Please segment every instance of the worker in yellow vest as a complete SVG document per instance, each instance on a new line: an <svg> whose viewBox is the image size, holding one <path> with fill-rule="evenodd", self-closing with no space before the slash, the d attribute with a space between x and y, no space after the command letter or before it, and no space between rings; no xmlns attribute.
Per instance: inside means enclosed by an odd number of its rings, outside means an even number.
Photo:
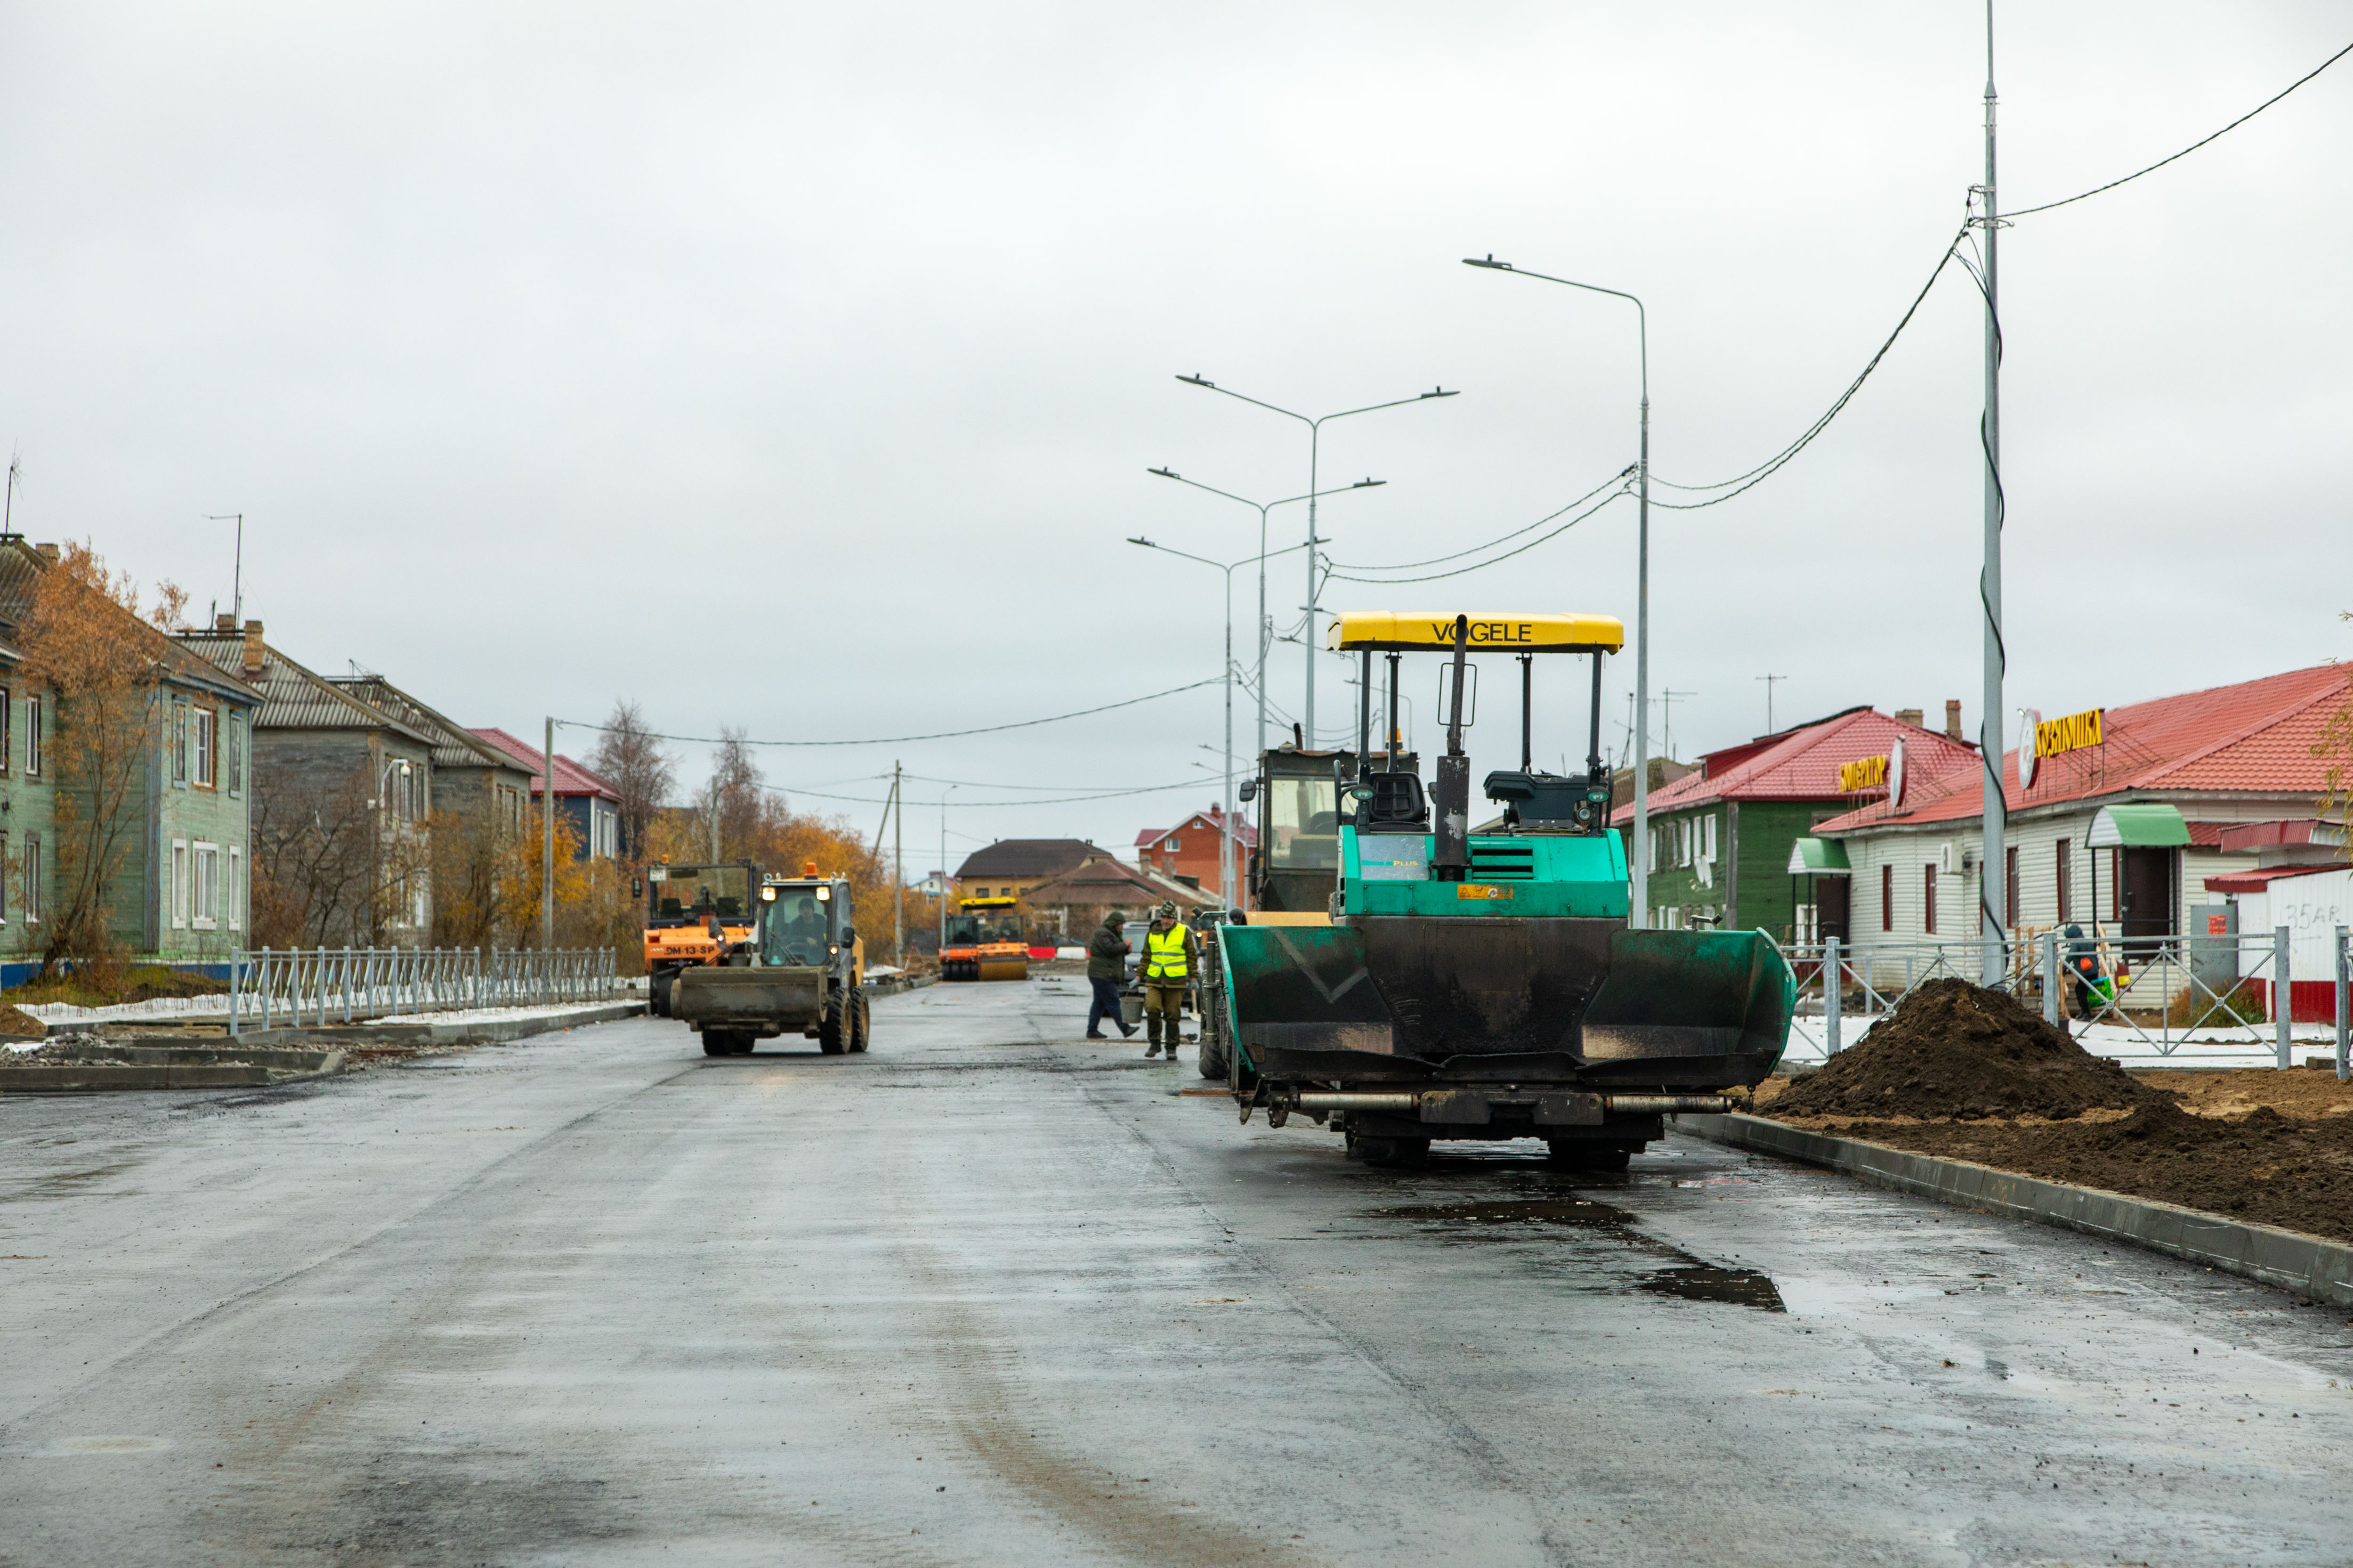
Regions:
<svg viewBox="0 0 2353 1568"><path fill-rule="evenodd" d="M1183 1000L1198 965L1199 947L1194 932L1180 921L1173 902L1165 902L1158 908L1145 938L1141 977L1144 985L1145 1019L1148 1034L1147 1059L1159 1056L1165 1045L1167 1060L1176 1061L1182 1038L1180 1021Z"/></svg>

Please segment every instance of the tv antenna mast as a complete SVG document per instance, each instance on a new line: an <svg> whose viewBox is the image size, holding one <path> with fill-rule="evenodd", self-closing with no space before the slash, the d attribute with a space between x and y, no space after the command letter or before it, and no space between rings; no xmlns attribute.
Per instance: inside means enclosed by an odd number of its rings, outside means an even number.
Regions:
<svg viewBox="0 0 2353 1568"><path fill-rule="evenodd" d="M206 521L228 521L233 519L237 525L235 563L233 573L233 605L232 619L240 628L243 624L241 603L241 547L243 513L233 514L206 514Z"/></svg>

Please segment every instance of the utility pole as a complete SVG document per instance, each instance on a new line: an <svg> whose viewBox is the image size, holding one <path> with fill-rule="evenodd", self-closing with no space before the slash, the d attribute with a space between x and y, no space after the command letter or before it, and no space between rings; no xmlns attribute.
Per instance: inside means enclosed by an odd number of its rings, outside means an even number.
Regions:
<svg viewBox="0 0 2353 1568"><path fill-rule="evenodd" d="M543 948L549 951L554 950L554 814L556 807L554 742L556 721L551 716L546 719L543 761L543 890L542 908Z"/></svg>
<svg viewBox="0 0 2353 1568"><path fill-rule="evenodd" d="M1790 679L1786 675L1767 673L1753 679L1767 684L1767 734L1776 733L1773 716L1773 689L1775 683Z"/></svg>
<svg viewBox="0 0 2353 1568"><path fill-rule="evenodd" d="M892 795L893 804L894 880L894 962L902 971L905 967L903 901L903 823L902 765L894 760Z"/></svg>
<svg viewBox="0 0 2353 1568"><path fill-rule="evenodd" d="M1674 701L1696 696L1697 692L1663 689L1657 700L1662 708L1662 753L1669 761L1673 759L1673 751L1672 741L1672 706Z"/></svg>
<svg viewBox="0 0 2353 1568"><path fill-rule="evenodd" d="M1979 883L1982 984L1998 985L2007 973L2006 805L2003 790L2003 692L2005 653L2002 632L2001 542L2005 506L1999 465L2000 333L1998 316L1998 213L1992 0L1986 0L1987 77L1984 96L1985 169L1981 215L1972 221L1981 229L1984 300L1984 405L1981 428L1983 460L1983 563L1979 588L1983 617L1983 686L1980 740L1983 794Z"/></svg>
<svg viewBox="0 0 2353 1568"><path fill-rule="evenodd" d="M235 514L206 514L206 521L228 521L233 518L237 525L235 554L233 565L233 619L241 628L242 625L241 600L241 554L242 512Z"/></svg>

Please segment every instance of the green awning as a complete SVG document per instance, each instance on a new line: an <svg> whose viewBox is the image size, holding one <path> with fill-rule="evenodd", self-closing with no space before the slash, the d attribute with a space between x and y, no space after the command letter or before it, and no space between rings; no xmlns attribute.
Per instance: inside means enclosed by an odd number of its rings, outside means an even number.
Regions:
<svg viewBox="0 0 2353 1568"><path fill-rule="evenodd" d="M1793 841L1788 868L1790 875L1850 875L1852 869L1844 845L1840 842L1810 837L1799 837Z"/></svg>
<svg viewBox="0 0 2353 1568"><path fill-rule="evenodd" d="M2086 842L2089 847L2188 847L2191 841L2188 826L2177 807L2168 804L2145 802L2116 805L2102 808L2095 816Z"/></svg>

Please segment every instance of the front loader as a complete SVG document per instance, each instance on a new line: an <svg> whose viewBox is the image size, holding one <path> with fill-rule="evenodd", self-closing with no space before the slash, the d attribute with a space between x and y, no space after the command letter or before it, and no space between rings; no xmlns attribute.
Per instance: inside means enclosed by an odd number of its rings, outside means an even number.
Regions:
<svg viewBox="0 0 2353 1568"><path fill-rule="evenodd" d="M1216 1010L1217 1047L1244 1121L1261 1107L1277 1127L1299 1114L1345 1135L1351 1154L1380 1164L1419 1160L1434 1140L1541 1138L1557 1163L1588 1169L1622 1168L1630 1154L1662 1135L1666 1113L1722 1110L1769 1073L1785 1047L1796 996L1793 973L1763 933L1630 929L1625 848L1609 824L1611 784L1599 752L1601 658L1622 646L1622 626L1602 616L1441 617L1348 613L1333 624L1329 646L1363 655L1363 700L1355 777L1338 780L1337 867L1328 924L1226 924L1217 932L1224 1005ZM1521 767L1487 773L1483 792L1504 808L1492 831L1472 832L1465 730L1474 715L1475 651L1509 653L1521 660ZM1584 777L1533 770L1533 658L1564 652L1592 658L1590 744ZM1439 693L1448 744L1427 793L1417 771L1397 765L1398 660L1409 651L1448 652ZM1370 757L1375 652L1388 654L1388 747Z"/></svg>
<svg viewBox="0 0 2353 1568"><path fill-rule="evenodd" d="M746 1055L760 1039L791 1035L815 1039L825 1055L866 1051L870 1006L863 991L863 948L852 921L849 884L844 878L817 876L813 863L807 877L767 879L761 888L756 940L737 943L717 962L683 969L670 988L670 1012L701 1036L706 1056Z"/></svg>

